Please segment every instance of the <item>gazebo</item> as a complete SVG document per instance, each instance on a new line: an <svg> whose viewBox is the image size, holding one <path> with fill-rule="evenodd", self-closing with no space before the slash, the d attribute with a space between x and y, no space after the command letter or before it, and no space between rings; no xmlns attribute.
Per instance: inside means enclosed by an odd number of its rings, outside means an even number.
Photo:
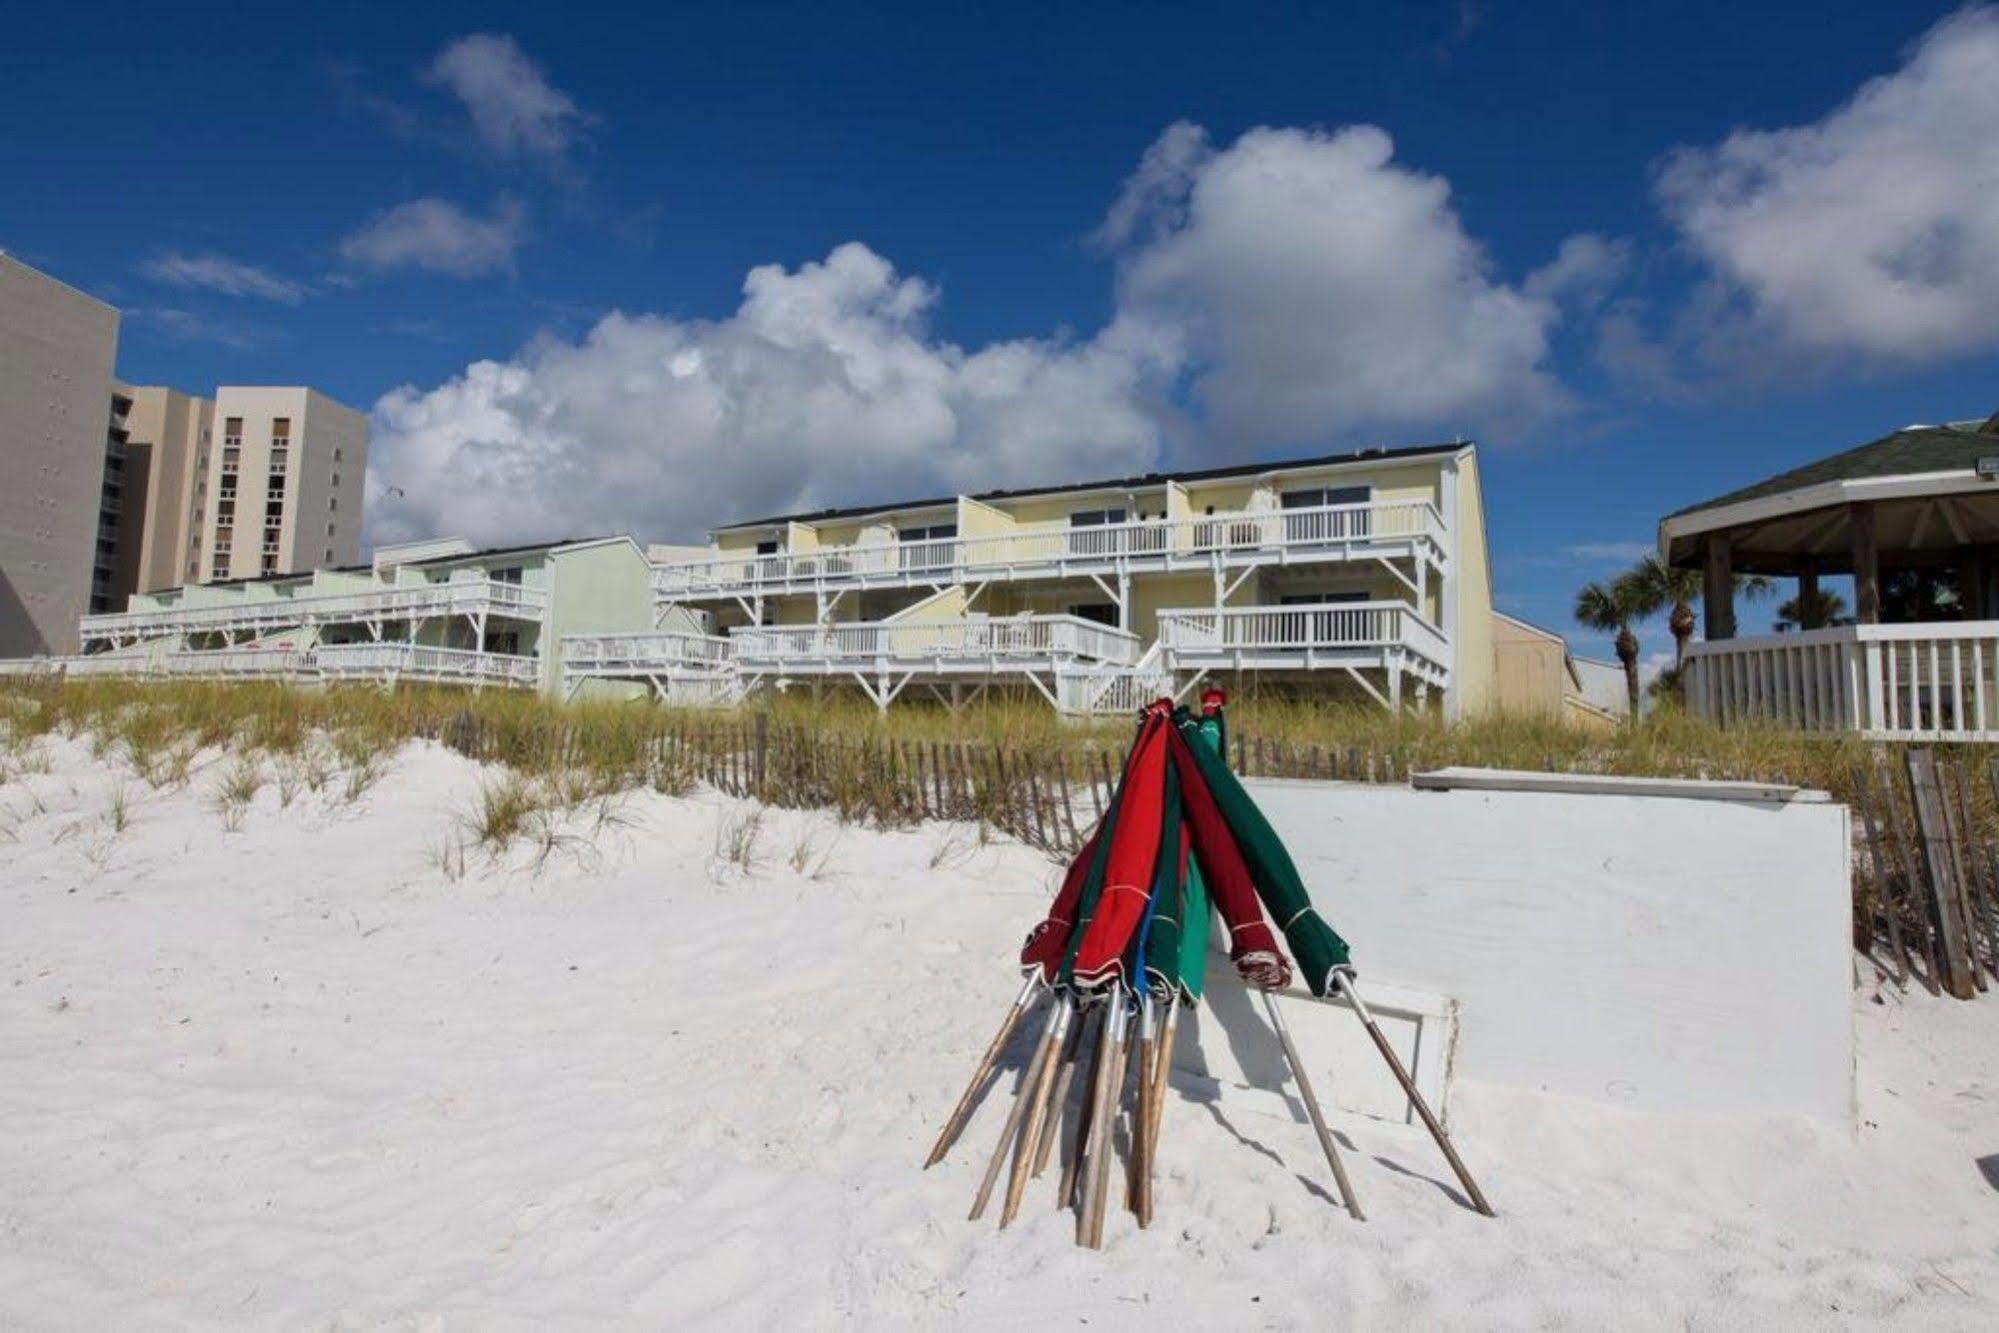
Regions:
<svg viewBox="0 0 1999 1333"><path fill-rule="evenodd" d="M1683 681L1690 709L1720 723L1760 722L1810 731L1859 733L1873 737L1999 741L1999 551L1999 414L1985 420L1914 426L1668 515L1659 526L1659 551L1670 565L1703 571L1705 641L1690 646ZM1738 639L1735 603L1738 580L1747 574L1797 580L1798 631ZM1851 623L1825 625L1819 580L1830 575L1852 575L1854 590Z"/></svg>

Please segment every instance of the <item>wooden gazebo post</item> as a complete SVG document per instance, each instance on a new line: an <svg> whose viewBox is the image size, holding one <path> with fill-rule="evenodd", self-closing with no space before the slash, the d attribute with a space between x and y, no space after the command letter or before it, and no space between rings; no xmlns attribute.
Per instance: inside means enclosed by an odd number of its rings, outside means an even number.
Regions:
<svg viewBox="0 0 1999 1333"><path fill-rule="evenodd" d="M1704 638L1710 642L1734 638L1736 631L1731 545L1728 533L1716 532L1707 536L1704 546L1705 557L1703 595Z"/></svg>
<svg viewBox="0 0 1999 1333"><path fill-rule="evenodd" d="M1879 624L1881 609L1878 546L1876 536L1874 508L1872 502L1856 502L1849 505L1852 562L1855 591L1856 622L1860 624Z"/></svg>

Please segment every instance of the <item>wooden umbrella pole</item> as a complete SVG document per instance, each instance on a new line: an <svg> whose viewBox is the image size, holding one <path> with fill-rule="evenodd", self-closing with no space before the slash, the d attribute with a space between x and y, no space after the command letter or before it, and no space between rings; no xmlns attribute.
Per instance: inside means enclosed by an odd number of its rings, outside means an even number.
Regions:
<svg viewBox="0 0 1999 1333"><path fill-rule="evenodd" d="M1140 998L1139 1037L1133 1049L1137 1072L1127 1168L1126 1206L1144 1225L1146 1220L1141 1205L1141 1178L1144 1172L1145 1127L1150 1123L1151 1080L1150 1076L1157 1038L1157 1009L1148 990Z"/></svg>
<svg viewBox="0 0 1999 1333"><path fill-rule="evenodd" d="M1109 1001L1113 1006L1106 1019L1106 1034L1103 1040L1091 1114L1089 1150L1081 1168L1084 1178L1083 1201L1078 1220L1078 1243L1100 1249L1105 1198L1108 1188L1110 1158L1114 1149L1113 1130L1125 1067L1124 1052L1128 1015L1121 997L1113 993Z"/></svg>
<svg viewBox="0 0 1999 1333"><path fill-rule="evenodd" d="M1279 1039L1322 1149L1332 1170L1343 1206L1356 1221L1365 1220L1342 1159L1280 1009L1272 992L1266 989L1262 994L1267 1013Z"/></svg>
<svg viewBox="0 0 1999 1333"><path fill-rule="evenodd" d="M1352 973L1346 969L1336 969L1333 974L1334 985L1346 996L1432 1137L1441 1150L1478 1212L1489 1217L1496 1215L1456 1151L1448 1135L1423 1098L1411 1077L1354 986Z"/></svg>
<svg viewBox="0 0 1999 1333"><path fill-rule="evenodd" d="M1052 1093L1050 1113L1043 1122L1032 1168L1032 1177L1038 1179L1045 1170L1054 1147L1061 1137L1069 1093L1081 1055L1089 1018L1079 1007L1073 1016L1067 1041Z"/></svg>
<svg viewBox="0 0 1999 1333"><path fill-rule="evenodd" d="M1102 1014L1097 1026L1097 1037L1093 1047L1089 1078L1080 1104L1078 1123L1058 1190L1058 1208L1080 1207L1085 1177L1084 1167L1093 1130L1099 1088L1103 1077L1104 1062L1110 1036L1111 1016L1115 1003L1114 997L1104 997L1098 1006Z"/></svg>
<svg viewBox="0 0 1999 1333"><path fill-rule="evenodd" d="M1039 983L1038 976L1030 975L1025 981L1016 1000L1010 1008L976 1068L975 1072L938 1137L924 1165L925 1170L941 1161L961 1131L971 1112L979 1090L997 1062L1009 1038L1033 999Z"/></svg>
<svg viewBox="0 0 1999 1333"><path fill-rule="evenodd" d="M1060 1003L1051 1007L1044 1034L1023 1074L1006 1122L989 1162L969 1215L970 1221L980 1218L994 1188L1009 1148L1014 1145L1022 1127L1022 1120L1058 1037L1057 1029L1065 1010Z"/></svg>
<svg viewBox="0 0 1999 1333"><path fill-rule="evenodd" d="M1039 1140L1051 1093L1057 1077L1056 1063L1074 1013L1074 999L1064 995L1057 1002L1052 1026L1044 1039L1033 1086L1033 1096L1026 1120L1016 1144L1011 1174L999 1224L1003 1230L1017 1215Z"/></svg>
<svg viewBox="0 0 1999 1333"><path fill-rule="evenodd" d="M1145 1142L1145 1174L1141 1184L1140 1224L1148 1226L1152 1215L1152 1188L1156 1165L1157 1147L1169 1083L1180 1008L1177 996L1168 994L1152 1067L1142 1070L1142 1076L1149 1078L1152 1084L1148 1117L1143 1127Z"/></svg>

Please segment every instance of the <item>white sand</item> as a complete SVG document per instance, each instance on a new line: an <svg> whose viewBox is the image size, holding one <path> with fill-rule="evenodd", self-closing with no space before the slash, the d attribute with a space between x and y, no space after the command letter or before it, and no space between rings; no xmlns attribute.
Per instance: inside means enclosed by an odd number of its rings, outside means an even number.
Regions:
<svg viewBox="0 0 1999 1333"><path fill-rule="evenodd" d="M1043 1180L1010 1232L963 1219L1002 1108L992 1101L947 1164L924 1174L917 1164L1016 984L1006 960L1044 901L1054 868L1030 852L947 825L891 835L834 827L824 815L767 814L751 876L718 860L717 827L746 808L719 798L631 797L619 826L555 853L538 873L470 858L464 878L442 872L434 854L479 781L473 766L438 748L411 748L356 806L306 794L285 810L269 786L233 833L211 805L217 765L180 792L155 792L71 742L53 742L54 771L0 787L0 1321L5 1327L642 1325L1024 1327L1031 1320L1094 1326L1643 1327L1999 1327L1999 1195L1976 1162L1998 1151L1999 1004L1858 996L1862 1128L1857 1136L1796 1121L1645 1116L1492 1086L1460 1085L1453 1101L1462 1147L1503 1216L1486 1221L1453 1202L1441 1161L1415 1133L1342 1117L1370 1222L1354 1225L1327 1203L1324 1168L1305 1124L1177 1098L1168 1110L1155 1228L1115 1215L1104 1254L1078 1252ZM131 826L114 834L105 811L121 781L133 797ZM788 864L802 841L826 861L815 877Z"/></svg>

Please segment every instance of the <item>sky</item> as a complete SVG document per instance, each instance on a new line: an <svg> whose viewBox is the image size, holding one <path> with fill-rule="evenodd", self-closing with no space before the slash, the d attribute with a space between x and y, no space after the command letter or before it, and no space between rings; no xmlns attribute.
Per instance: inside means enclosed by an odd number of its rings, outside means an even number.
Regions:
<svg viewBox="0 0 1999 1333"><path fill-rule="evenodd" d="M1498 606L1608 654L1569 618L1575 589L1650 550L1661 514L1910 423L1985 417L1999 404L1999 11L1978 5L1506 4L1461 1L1384 6L617 6L63 6L9 27L0 58L0 248L122 308L120 376L204 393L221 383L308 383L373 415L368 532L377 541L453 532L493 542L627 530L646 540L696 540L715 523L794 509L1468 437L1481 447ZM1671 646L1662 621L1643 633L1648 657Z"/></svg>

